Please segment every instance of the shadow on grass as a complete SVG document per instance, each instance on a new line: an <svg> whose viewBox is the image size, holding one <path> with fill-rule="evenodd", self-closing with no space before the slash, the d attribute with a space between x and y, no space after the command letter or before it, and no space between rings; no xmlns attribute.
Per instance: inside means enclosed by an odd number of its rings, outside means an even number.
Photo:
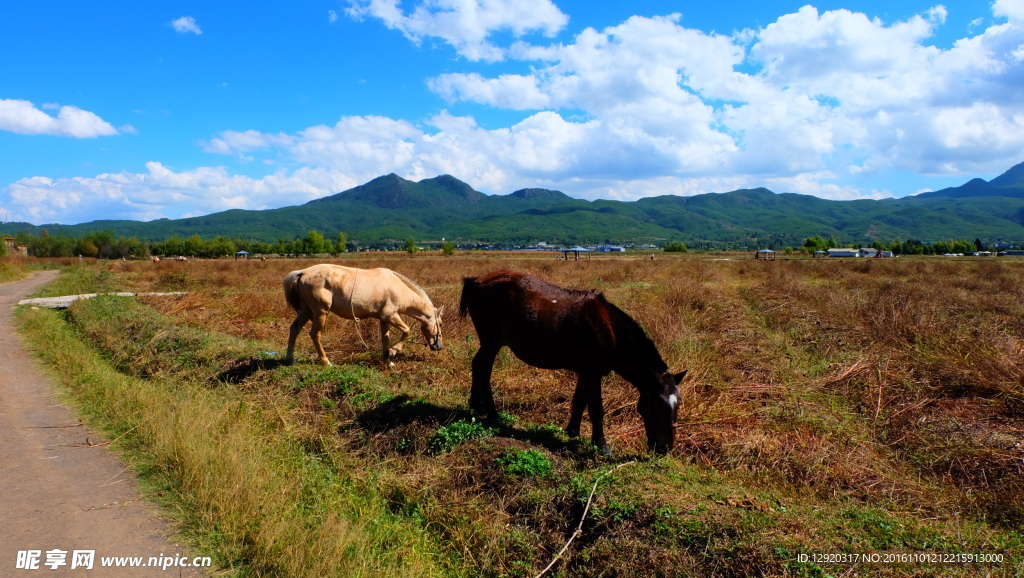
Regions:
<svg viewBox="0 0 1024 578"><path fill-rule="evenodd" d="M448 408L402 394L381 403L374 408L363 412L357 417L357 421L362 428L373 433L383 433L395 428L409 425L413 423L421 423L435 425L445 425L456 421L472 419L473 415L468 409Z"/></svg>
<svg viewBox="0 0 1024 578"><path fill-rule="evenodd" d="M445 407L403 394L385 401L374 408L363 412L357 417L357 421L362 428L372 433L379 434L415 423L441 427L459 421L478 420L484 425L498 430L497 437L514 439L545 448L554 453L566 452L586 456L596 455L596 449L587 438L569 438L562 429L553 425L520 427L504 419L492 419L480 417L467 408L457 408Z"/></svg>
<svg viewBox="0 0 1024 578"><path fill-rule="evenodd" d="M270 359L259 357L252 357L254 358L233 360L225 365L217 376L217 380L222 383L237 384L241 383L253 375L261 371L271 370L286 365L283 361L276 359Z"/></svg>

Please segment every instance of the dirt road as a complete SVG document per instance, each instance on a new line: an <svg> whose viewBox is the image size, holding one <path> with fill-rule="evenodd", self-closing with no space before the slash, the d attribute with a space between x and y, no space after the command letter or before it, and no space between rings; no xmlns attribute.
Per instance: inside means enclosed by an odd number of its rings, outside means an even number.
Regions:
<svg viewBox="0 0 1024 578"><path fill-rule="evenodd" d="M57 272L40 272L20 281L0 285L0 576L189 576L201 575L179 565L167 567L145 567L154 556L159 564L193 562L198 553L186 552L166 538L167 526L157 519L154 508L140 498L134 477L117 456L104 446L88 446L87 437L95 444L105 441L85 428L74 414L61 404L53 384L19 342L12 322L14 305L44 283L56 278ZM119 568L104 564L104 558L137 557L143 567ZM122 558L121 563L129 564L134 561ZM89 570L89 552L94 552ZM35 565L38 569L23 569Z"/></svg>

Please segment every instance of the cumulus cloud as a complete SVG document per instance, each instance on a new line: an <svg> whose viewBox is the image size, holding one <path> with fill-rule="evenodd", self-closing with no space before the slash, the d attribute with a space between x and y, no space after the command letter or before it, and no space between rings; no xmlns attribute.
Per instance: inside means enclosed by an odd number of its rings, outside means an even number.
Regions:
<svg viewBox="0 0 1024 578"><path fill-rule="evenodd" d="M189 171L175 171L158 162L148 162L144 173L106 173L91 178L81 177L58 179L39 177L21 179L8 187L9 199L8 208L14 218L36 223L65 222L71 215L74 223L102 219L150 220L163 217L179 218L206 214L235 208L260 209L301 203L357 185L349 177L321 169L303 168L290 173L273 174L259 179L230 174L224 167L203 167Z"/></svg>
<svg viewBox="0 0 1024 578"><path fill-rule="evenodd" d="M1009 21L957 42L951 49L940 49L926 42L947 19L948 9L938 5L904 21L890 23L845 9L821 12L809 5L760 29L743 31L727 36L682 27L678 14L653 18L634 17L604 30L585 29L569 43L546 46L519 45L509 54L532 63L529 74L486 76L480 73L448 73L429 80L427 86L450 103L470 102L498 108L561 111L587 120L604 149L579 144L566 159L613 150L622 160L607 166L637 167L621 174L623 179L651 179L660 174L684 179L726 172L747 175L747 184L790 183L794 190L834 198L852 198L853 191L828 183L839 176L891 169L937 174L984 170L980 157L990 173L1016 163L1024 146L1024 102L1019 99L1019 88L1024 82L1024 27L1017 24L1024 13L1020 0L997 0L992 13ZM882 193L865 191L866 198ZM583 167L566 160L565 166Z"/></svg>
<svg viewBox="0 0 1024 578"><path fill-rule="evenodd" d="M181 34L192 34L201 35L202 31L193 16L184 16L170 22L175 31Z"/></svg>
<svg viewBox="0 0 1024 578"><path fill-rule="evenodd" d="M31 135L45 134L78 138L89 138L119 134L115 128L94 113L72 106L60 106L56 118L37 108L29 101L9 99L0 99L0 129L22 134ZM55 108L59 105L44 106L44 108Z"/></svg>
<svg viewBox="0 0 1024 578"><path fill-rule="evenodd" d="M566 25L568 19L551 0L425 0L409 12L402 11L399 0L349 0L348 15L356 20L371 17L381 20L387 27L400 31L410 40L417 43L427 37L441 38L460 54L470 60L498 61L504 58L505 50L488 40L494 33L507 31L519 37L534 32L552 36Z"/></svg>

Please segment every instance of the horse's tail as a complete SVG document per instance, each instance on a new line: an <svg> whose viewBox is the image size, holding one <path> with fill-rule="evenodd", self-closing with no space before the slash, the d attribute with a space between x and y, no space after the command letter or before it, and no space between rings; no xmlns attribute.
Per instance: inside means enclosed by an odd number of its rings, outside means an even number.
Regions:
<svg viewBox="0 0 1024 578"><path fill-rule="evenodd" d="M463 282L463 288L460 300L460 317L465 318L469 312L469 310L477 284L476 283L477 277L464 277Z"/></svg>
<svg viewBox="0 0 1024 578"><path fill-rule="evenodd" d="M289 272L284 278L283 283L284 296L286 301L296 312L300 311L302 305L300 293L298 288L298 284L303 272L302 270Z"/></svg>

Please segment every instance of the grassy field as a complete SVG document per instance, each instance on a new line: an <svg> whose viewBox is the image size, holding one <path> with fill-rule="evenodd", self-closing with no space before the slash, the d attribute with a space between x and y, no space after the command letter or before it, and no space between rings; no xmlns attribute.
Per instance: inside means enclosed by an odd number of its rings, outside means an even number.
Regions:
<svg viewBox="0 0 1024 578"><path fill-rule="evenodd" d="M950 575L1024 575L1024 262L1007 259L785 260L757 263L747 255L661 256L656 260L624 255L565 262L548 255L419 255L356 255L331 261L361 267L389 266L418 282L445 311L443 352L410 343L393 369L381 365L376 321L329 320L325 343L335 367L316 366L308 335L299 336L297 365L280 366L293 313L284 303L279 284L284 274L317 261L71 262L48 295L102 291L188 291L185 297L149 299L98 298L63 312L24 310L20 324L59 373L92 424L103 428L143 476L152 496L176 514L185 537L229 575L535 576L582 529L549 571L559 576ZM649 457L632 387L615 376L605 379L606 430L615 458L603 458L590 447L587 420L582 440L564 435L574 376L530 368L503 351L494 370L495 398L508 423L488 429L467 411L471 359L477 344L471 322L456 315L462 277L510 267L567 286L598 290L644 325L673 371L687 369L675 448L668 457Z"/></svg>

